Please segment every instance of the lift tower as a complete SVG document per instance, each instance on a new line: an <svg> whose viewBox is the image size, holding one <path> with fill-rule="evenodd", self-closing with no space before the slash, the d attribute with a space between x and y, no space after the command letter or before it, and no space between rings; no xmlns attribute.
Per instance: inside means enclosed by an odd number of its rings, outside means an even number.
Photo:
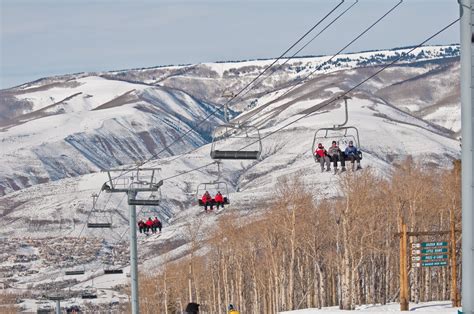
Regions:
<svg viewBox="0 0 474 314"><path fill-rule="evenodd" d="M141 199L137 198L138 193L143 192L157 192L164 181L158 180L157 175L160 168L142 168L138 167L132 170L128 169L123 169L107 170L108 178L108 182L104 183L101 190L110 193L127 193L128 197L129 212L130 246L131 289L132 313L139 314L138 275L137 244L137 233L136 210L137 205L155 206L159 205L160 199ZM125 172L128 175L121 175ZM114 178L113 174L117 174Z"/></svg>
<svg viewBox="0 0 474 314"><path fill-rule="evenodd" d="M462 136L462 161L461 165L462 169L462 307L463 313L474 314L474 219L473 196L474 192L473 171L473 113L474 91L473 93L474 71L472 65L474 38L473 12L474 4L474 0L458 0L460 7L460 11L461 23L460 28L461 32L460 36L461 50L461 114Z"/></svg>

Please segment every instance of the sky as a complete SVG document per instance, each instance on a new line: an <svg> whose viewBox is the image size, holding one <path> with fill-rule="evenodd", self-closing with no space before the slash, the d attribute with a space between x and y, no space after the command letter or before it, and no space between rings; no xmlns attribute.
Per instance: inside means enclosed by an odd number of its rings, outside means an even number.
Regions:
<svg viewBox="0 0 474 314"><path fill-rule="evenodd" d="M48 76L81 72L105 71L175 64L188 64L206 62L278 57L342 0L111 0L0 0L0 90ZM457 0L404 0L402 4L372 30L343 52L351 52L409 46L418 44L459 17ZM330 55L335 53L396 4L400 0L360 0L351 10L302 51L299 55ZM459 43L459 26L457 24L427 44L444 44ZM345 0L342 6L325 21L329 22L356 0ZM314 33L324 27L324 22Z"/></svg>

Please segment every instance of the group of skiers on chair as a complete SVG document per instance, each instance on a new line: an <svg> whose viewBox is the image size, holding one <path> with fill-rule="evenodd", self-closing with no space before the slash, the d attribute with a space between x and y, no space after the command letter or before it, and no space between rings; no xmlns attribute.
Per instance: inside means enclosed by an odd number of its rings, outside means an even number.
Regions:
<svg viewBox="0 0 474 314"><path fill-rule="evenodd" d="M156 216L154 220L150 217L146 221L140 220L139 219L138 224L139 232L142 233L149 234L147 233L151 231L154 235L158 230L160 234L162 229L162 223Z"/></svg>
<svg viewBox="0 0 474 314"><path fill-rule="evenodd" d="M225 199L219 190L213 199L208 191L206 191L201 198L202 204L204 207L205 211L207 211L207 207L209 206L211 211L212 209L213 211L213 205L216 205L218 210L221 205L224 210Z"/></svg>
<svg viewBox="0 0 474 314"><path fill-rule="evenodd" d="M345 162L346 160L351 161L352 166L351 170L354 171L355 163L356 161L357 165L356 170L361 169L360 161L361 157L361 154L357 147L353 145L353 141L349 141L348 145L343 152L341 151L336 141L333 141L331 146L327 151L324 147L320 142L314 154L317 160L321 166L321 172L324 172L324 167L326 163L326 171L331 171L330 162L333 162L335 174L338 171L337 162L340 162L342 167L341 172L346 171Z"/></svg>

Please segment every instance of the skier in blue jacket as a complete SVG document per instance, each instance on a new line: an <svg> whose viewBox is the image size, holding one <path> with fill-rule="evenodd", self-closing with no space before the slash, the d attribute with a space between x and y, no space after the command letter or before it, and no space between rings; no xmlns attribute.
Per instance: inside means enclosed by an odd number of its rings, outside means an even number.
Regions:
<svg viewBox="0 0 474 314"><path fill-rule="evenodd" d="M357 170L361 169L360 162L360 158L359 151L356 146L353 145L353 141L349 141L349 145L346 148L344 152L345 156L351 161L352 167L352 172L354 169L354 161L357 161Z"/></svg>

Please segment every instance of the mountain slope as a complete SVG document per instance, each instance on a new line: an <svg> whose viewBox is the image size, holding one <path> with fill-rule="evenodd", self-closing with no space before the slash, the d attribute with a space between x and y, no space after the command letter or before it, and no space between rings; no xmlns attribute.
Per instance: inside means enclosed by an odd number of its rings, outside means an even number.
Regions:
<svg viewBox="0 0 474 314"><path fill-rule="evenodd" d="M86 222L97 218L91 212L92 202L90 195L98 192L107 178L105 173L95 173L101 169L134 162L149 157L208 114L215 107L197 98L196 84L191 86L193 96L179 90L163 86L149 86L154 82L127 82L110 79L117 74L107 73L108 78L89 75L70 76L66 79L68 87L49 81L47 89L39 82L18 88L15 98L23 105L11 115L2 133L2 159L1 178L6 194L0 198L0 235L10 238L34 238L46 241L56 243L58 252L73 251L75 258L62 263L43 255L30 264L39 272L25 275L11 274L9 283L19 288L47 284L49 274L58 274L57 281L66 281L60 275L66 267L83 266L91 277L108 259L93 260L90 256L102 256L111 244L122 245L128 229L128 209L125 194L100 193L98 206L106 209L104 215L113 222L113 228L107 232L85 228ZM343 149L349 137L333 136L314 138L317 129L342 123L345 118L341 100L318 110L320 104L354 86L379 69L381 64L345 69L358 63L347 59L343 67L334 66L290 91L288 74L254 102L255 93L237 106L242 111L235 121L257 126L262 137L262 159L257 161L223 161L220 174L210 158L209 126L221 123L220 115L173 147L162 158L151 161L144 166L163 168L160 175L164 180L161 205L156 208L139 208L139 218L158 215L166 224L161 238L140 239L141 260L149 269L164 262L163 251L170 260L181 258L189 251L189 228L199 224L203 240L213 230L220 215L200 215L201 209L196 206L198 184L219 179L227 184L231 203L225 211L246 217L249 222L258 217L266 202L274 198L280 181L289 176L299 176L317 199L337 197L339 176L327 172L321 173L312 156L312 141L321 142L327 147L333 139L339 140ZM394 66L350 94L348 126L358 127L363 155L362 166L382 176L390 176L395 169L394 164L405 162L408 155L424 162L445 167L460 156L459 142L455 138L456 130L422 119L423 113L434 98L439 108L443 108L443 100L451 97L454 86L448 85L438 91L431 86L445 73L455 74L457 59L425 59L421 61ZM419 110L407 110L407 100L398 100L397 95L405 95L401 87L398 93L391 90L415 81L418 89L437 96L419 100ZM241 149L252 143L246 138L233 136L217 143L222 148ZM214 79L194 77L201 83L201 93L218 96L219 86L214 86ZM87 251L76 251L78 236L85 236L92 241ZM8 271L26 263L9 261L6 256L0 263ZM231 81L242 85L254 75L256 70L245 68L246 78L240 82L237 75ZM222 75L236 64L217 64L215 73ZM16 255L22 240L14 242L8 254ZM370 56L380 54L382 59L389 60L394 55L371 51ZM417 92L412 90L405 99L416 99ZM189 74L188 67L182 67L180 77ZM165 86L167 77L154 78ZM183 151L196 147L192 153L180 156ZM142 70L143 79L149 76L148 70ZM122 267L126 266L126 257L124 253ZM294 123L303 114L309 115ZM168 157L176 153L180 158ZM167 71L178 71L180 66Z"/></svg>
<svg viewBox="0 0 474 314"><path fill-rule="evenodd" d="M97 171L123 164L128 164L149 158L159 152L183 133L194 127L196 122L208 115L214 108L182 92L163 87L151 87L90 76L82 78L68 80L67 84L49 86L41 88L33 87L24 88L17 91L9 90L8 93L23 102L28 102L32 105L21 113L17 113L5 123L0 136L3 163L0 167L0 195L34 184ZM209 142L211 125L220 122L220 112L201 125L181 141L161 154L161 156L172 155Z"/></svg>

